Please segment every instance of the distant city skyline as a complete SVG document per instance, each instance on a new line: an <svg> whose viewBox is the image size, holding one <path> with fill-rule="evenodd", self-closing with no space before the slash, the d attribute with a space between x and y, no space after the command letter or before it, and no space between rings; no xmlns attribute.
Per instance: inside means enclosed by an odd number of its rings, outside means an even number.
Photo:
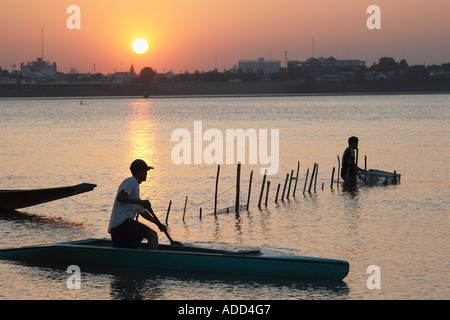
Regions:
<svg viewBox="0 0 450 320"><path fill-rule="evenodd" d="M80 29L69 30L66 23L71 14L66 12L71 3L63 1L39 0L26 0L20 1L2 0L0 6L0 67L9 71L20 70L20 64L36 60L44 54L44 60L57 63L58 71L67 73L72 67L82 73L97 72L105 74L129 70L132 64L137 72L148 65L159 72L187 72L230 69L241 60L256 60L260 57L270 60L280 60L283 67L286 60L305 60L313 56L334 57L338 59L357 59L366 61L368 67L382 57L392 57L399 62L403 58L410 64L440 64L450 62L450 23L446 16L450 10L450 0L434 0L430 2L422 0L409 1L405 0L388 1L384 0L322 0L318 1L278 0L248 0L244 1L230 0L177 0L165 1L161 0L97 1L81 0L75 2L80 9ZM381 8L381 30L369 30L365 24L370 15L366 11L369 6L375 4ZM132 49L132 42L138 38L146 39L150 46L145 54L137 54ZM44 51L42 52L41 33L43 28Z"/></svg>

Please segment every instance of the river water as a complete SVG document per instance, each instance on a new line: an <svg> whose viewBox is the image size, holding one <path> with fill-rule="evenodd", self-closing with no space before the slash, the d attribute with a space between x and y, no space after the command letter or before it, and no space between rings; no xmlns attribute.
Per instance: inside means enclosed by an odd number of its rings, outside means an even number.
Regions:
<svg viewBox="0 0 450 320"><path fill-rule="evenodd" d="M112 206L118 185L129 175L128 166L134 158L142 158L155 168L141 185L141 197L149 199L160 219L165 222L168 205L172 201L167 227L173 239L184 243L217 248L260 248L263 252L342 259L350 262L350 273L342 283L264 279L254 279L145 270L96 269L82 270L81 289L73 291L66 286L69 275L64 269L0 261L0 299L282 299L448 299L450 295L448 272L450 267L449 254L449 94L426 95L215 97L48 99L0 99L0 189L31 189L73 185L84 182L97 184L92 192L0 215L0 249L91 238L105 238ZM401 184L386 186L361 186L352 191L344 190L336 175L331 190L331 174L352 135L359 136L359 165L363 167L365 155L368 168L401 173ZM240 202L246 205L250 173L254 172L249 209L235 214L237 149L233 158L226 130L238 130L256 133L256 149L251 149L249 141L242 154ZM290 193L289 199L275 201L277 184L283 189L286 175L296 171L298 162L300 167L295 197ZM257 206L263 177L260 170L269 166L275 171L266 178L271 182L267 205ZM315 162L319 165L316 187L303 193L307 169L312 170ZM222 160L219 182L218 214L214 215L214 193L217 165L210 160ZM379 269L378 287L370 289L368 267L374 265ZM214 134L215 152L211 152L212 143L203 136L207 132ZM181 142L185 148L185 163L179 163ZM184 132L183 140L172 141L172 134ZM188 200L184 221L183 212L186 196ZM159 241L167 243L165 236L161 232ZM259 140L265 133L269 134L267 140Z"/></svg>

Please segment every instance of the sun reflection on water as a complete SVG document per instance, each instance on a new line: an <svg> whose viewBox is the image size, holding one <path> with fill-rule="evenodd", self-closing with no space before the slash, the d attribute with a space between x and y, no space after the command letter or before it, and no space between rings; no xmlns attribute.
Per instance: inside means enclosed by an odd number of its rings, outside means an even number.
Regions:
<svg viewBox="0 0 450 320"><path fill-rule="evenodd" d="M158 167L158 150L156 146L155 117L154 107L151 101L147 100L134 100L128 105L130 109L127 123L129 139L127 164L129 164L136 159L143 159L149 165L156 168ZM158 183L157 175L152 175L152 178L147 180L144 187L155 187Z"/></svg>

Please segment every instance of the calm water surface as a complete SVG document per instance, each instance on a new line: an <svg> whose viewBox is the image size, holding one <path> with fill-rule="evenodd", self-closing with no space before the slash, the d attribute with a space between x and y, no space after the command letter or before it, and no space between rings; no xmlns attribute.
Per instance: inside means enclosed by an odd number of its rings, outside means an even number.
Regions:
<svg viewBox="0 0 450 320"><path fill-rule="evenodd" d="M118 185L128 174L129 163L135 158L144 158L156 168L141 186L141 197L150 199L161 220L165 220L169 200L172 204L168 222L169 231L174 239L186 243L210 247L237 248L259 247L264 252L343 259L350 262L350 273L341 283L296 282L265 279L247 279L209 275L164 273L155 271L102 269L82 270L81 290L69 290L66 285L67 270L0 261L0 299L448 299L450 295L448 275L449 262L449 107L450 95L382 95L378 96L274 97L224 97L145 99L60 99L0 100L0 189L28 189L72 185L85 182L99 185L93 192L21 210L16 214L0 214L0 248L68 241L94 237L108 237L107 230L112 205ZM279 171L267 179L271 182L268 206L257 207L262 180L259 170L263 164L242 164L241 199L246 204L250 172L254 170L250 209L239 212L212 214L217 164L174 164L170 155L177 142L171 141L172 131L182 128L194 134L194 121L202 121L203 131L216 128L225 135L226 129L279 129ZM344 191L341 186L330 189L331 173L352 134L360 138L360 166L367 155L367 168L396 171L402 175L401 184L392 186L361 187L354 191ZM222 209L235 205L236 164L221 164L218 207ZM300 170L296 195L275 204L276 185L283 185L287 172L296 171L299 160ZM377 264L381 271L381 289L367 289L367 267ZM306 169L312 170L314 163L319 163L316 191L303 193ZM184 223L182 217L186 195L189 199ZM168 242L161 233L160 242Z"/></svg>

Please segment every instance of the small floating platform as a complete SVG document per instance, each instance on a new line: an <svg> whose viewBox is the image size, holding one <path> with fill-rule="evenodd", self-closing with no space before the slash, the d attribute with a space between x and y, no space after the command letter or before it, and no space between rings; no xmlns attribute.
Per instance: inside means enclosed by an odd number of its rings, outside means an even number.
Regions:
<svg viewBox="0 0 450 320"><path fill-rule="evenodd" d="M365 185L386 185L399 184L402 176L394 171L393 173L385 171L379 170L370 169L366 171L359 172L357 176L357 183L361 183Z"/></svg>

